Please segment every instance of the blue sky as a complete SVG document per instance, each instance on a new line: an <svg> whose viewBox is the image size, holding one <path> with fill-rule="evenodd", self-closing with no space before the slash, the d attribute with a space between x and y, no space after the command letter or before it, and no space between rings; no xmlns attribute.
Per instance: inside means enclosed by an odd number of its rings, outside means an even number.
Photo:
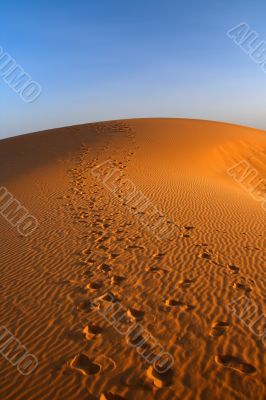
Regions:
<svg viewBox="0 0 266 400"><path fill-rule="evenodd" d="M266 0L200 0L78 0L74 1L62 0L31 1L15 0L1 4L0 45L43 88L40 96L34 103L25 103L0 77L0 138L56 127L109 119L144 117L177 117L198 118L232 122L266 129L266 75L256 63L225 34L229 29L244 21L259 34L261 41L266 39Z"/></svg>

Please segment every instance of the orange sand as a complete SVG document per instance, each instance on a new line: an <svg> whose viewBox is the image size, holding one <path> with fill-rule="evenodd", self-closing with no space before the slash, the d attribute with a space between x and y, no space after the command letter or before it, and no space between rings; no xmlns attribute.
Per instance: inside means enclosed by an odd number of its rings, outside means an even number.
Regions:
<svg viewBox="0 0 266 400"><path fill-rule="evenodd" d="M0 214L0 302L1 322L38 360L38 368L28 376L24 376L0 354L0 398L4 400L137 399L195 399L210 400L235 399L264 400L266 396L265 341L262 336L266 328L265 318L261 318L265 312L265 213L261 202L254 200L226 171L242 160L247 160L261 177L265 178L266 132L227 124L196 120L174 119L137 119L89 124L26 135L0 141L0 183L38 219L39 226L31 236L23 237ZM91 174L91 169L107 160L112 160L120 172L119 182L130 182L162 213L162 217L173 233L169 238L160 237L140 222L146 211L128 205L108 190L102 182ZM110 304L110 293L124 310L129 321L140 324L174 358L174 364L166 374L160 374L139 354L141 345L136 346L137 337L121 335L100 313L97 304ZM252 321L242 313L245 301L254 307ZM237 312L231 307L234 300Z"/></svg>

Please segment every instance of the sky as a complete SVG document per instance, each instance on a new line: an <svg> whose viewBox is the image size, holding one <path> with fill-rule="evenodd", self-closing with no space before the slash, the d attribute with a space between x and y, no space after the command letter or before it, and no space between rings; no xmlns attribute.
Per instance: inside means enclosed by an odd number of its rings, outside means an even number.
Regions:
<svg viewBox="0 0 266 400"><path fill-rule="evenodd" d="M14 0L10 2L1 2L0 47L0 138L58 127L104 120L144 117L171 117L196 118L230 122L266 129L266 72L250 56L227 35L227 31L244 22L255 31L260 42L266 41L266 0L143 0L37 0ZM4 80L4 68L1 75L1 56L13 58L16 66L26 73L30 83L35 82L41 90L40 95L32 102L25 101L25 96Z"/></svg>

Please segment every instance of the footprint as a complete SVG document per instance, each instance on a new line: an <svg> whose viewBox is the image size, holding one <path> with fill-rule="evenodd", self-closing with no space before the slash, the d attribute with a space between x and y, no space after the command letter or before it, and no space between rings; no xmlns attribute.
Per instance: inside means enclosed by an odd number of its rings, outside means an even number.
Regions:
<svg viewBox="0 0 266 400"><path fill-rule="evenodd" d="M114 285L120 285L126 278L123 276L118 275L114 275L111 279L111 284Z"/></svg>
<svg viewBox="0 0 266 400"><path fill-rule="evenodd" d="M215 357L215 362L220 365L224 367L230 368L242 373L247 374L253 374L256 372L256 368L250 364L244 362L239 358L229 355L218 355L216 356Z"/></svg>
<svg viewBox="0 0 266 400"><path fill-rule="evenodd" d="M188 230L192 230L196 227L192 226L185 226L184 229Z"/></svg>
<svg viewBox="0 0 266 400"><path fill-rule="evenodd" d="M135 330L130 331L129 335L127 336L127 340L129 344L135 347L139 347L143 349L148 348L147 339L147 337L143 337L141 328L140 330L133 331Z"/></svg>
<svg viewBox="0 0 266 400"><path fill-rule="evenodd" d="M94 303L93 303L89 300L85 300L81 302L77 305L77 309L81 311L88 312L92 311L95 307Z"/></svg>
<svg viewBox="0 0 266 400"><path fill-rule="evenodd" d="M160 271L164 272L168 272L168 270L155 266L149 266L151 267L147 267L144 269L148 272L160 272Z"/></svg>
<svg viewBox="0 0 266 400"><path fill-rule="evenodd" d="M161 388L166 387L171 385L173 380L173 373L172 369L168 369L166 372L160 368L159 364L154 366L150 366L147 371L147 375L148 379L152 380L155 387Z"/></svg>
<svg viewBox="0 0 266 400"><path fill-rule="evenodd" d="M92 264L96 262L96 260L90 257L86 259L86 263L88 263Z"/></svg>
<svg viewBox="0 0 266 400"><path fill-rule="evenodd" d="M181 233L180 236L182 238L190 238L191 237L190 234L186 233Z"/></svg>
<svg viewBox="0 0 266 400"><path fill-rule="evenodd" d="M103 264L98 267L100 271L107 273L111 271L112 269L113 268L109 265L107 264Z"/></svg>
<svg viewBox="0 0 266 400"><path fill-rule="evenodd" d="M243 283L236 282L233 284L233 288L241 290L243 290L247 293L251 292L252 290L249 286Z"/></svg>
<svg viewBox="0 0 266 400"><path fill-rule="evenodd" d="M210 336L215 337L221 336L226 333L226 331L229 326L230 325L226 322L221 321L217 321L212 324L212 327L210 332Z"/></svg>
<svg viewBox="0 0 266 400"><path fill-rule="evenodd" d="M82 373L82 374L86 376L89 375L93 375L98 374L101 368L100 365L94 363L83 353L78 353L71 362L70 364L71 368L75 369Z"/></svg>
<svg viewBox="0 0 266 400"><path fill-rule="evenodd" d="M145 315L144 311L138 310L134 308L129 308L127 313L131 320L135 320L139 321L139 320L143 319L144 315Z"/></svg>
<svg viewBox="0 0 266 400"><path fill-rule="evenodd" d="M212 253L207 251L202 252L199 256L199 258L210 260L212 259Z"/></svg>
<svg viewBox="0 0 266 400"><path fill-rule="evenodd" d="M88 323L83 330L84 333L87 340L90 340L96 336L101 334L103 332L103 328L100 327L100 326L89 323Z"/></svg>
<svg viewBox="0 0 266 400"><path fill-rule="evenodd" d="M92 282L86 286L88 289L97 290L101 289L104 285L103 286L103 282L99 281L94 281L96 282Z"/></svg>
<svg viewBox="0 0 266 400"><path fill-rule="evenodd" d="M92 251L89 247L88 249L86 249L81 252L83 256L84 255L89 255L93 252Z"/></svg>
<svg viewBox="0 0 266 400"><path fill-rule="evenodd" d="M187 311L193 310L195 307L195 306L188 304L185 303L181 301L173 299L167 299L165 302L166 306L175 307L179 307Z"/></svg>
<svg viewBox="0 0 266 400"><path fill-rule="evenodd" d="M238 267L233 264L229 264L227 267L230 273L233 274L238 274L239 271L239 267Z"/></svg>
<svg viewBox="0 0 266 400"><path fill-rule="evenodd" d="M103 250L108 250L108 247L104 245L100 245L99 244L98 249Z"/></svg>
<svg viewBox="0 0 266 400"><path fill-rule="evenodd" d="M84 275L88 278L92 278L94 274L91 270L87 270L83 272L83 276Z"/></svg>
<svg viewBox="0 0 266 400"><path fill-rule="evenodd" d="M105 235L106 236L103 236L97 239L96 242L103 242L109 239L109 236Z"/></svg>
<svg viewBox="0 0 266 400"><path fill-rule="evenodd" d="M111 253L110 255L110 259L111 257L113 259L118 257L120 255L117 253Z"/></svg>
<svg viewBox="0 0 266 400"><path fill-rule="evenodd" d="M111 292L109 292L100 297L100 299L108 302L115 303L122 301Z"/></svg>

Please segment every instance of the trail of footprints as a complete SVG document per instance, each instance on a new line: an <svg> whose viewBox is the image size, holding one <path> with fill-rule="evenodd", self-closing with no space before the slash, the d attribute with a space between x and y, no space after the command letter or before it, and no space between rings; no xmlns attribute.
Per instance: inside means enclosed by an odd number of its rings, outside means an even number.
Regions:
<svg viewBox="0 0 266 400"><path fill-rule="evenodd" d="M90 220L91 231L87 238L93 237L94 246L89 247L81 251L82 259L79 266L85 267L84 275L89 281L86 285L87 297L77 305L77 311L88 314L97 308L97 299L107 302L122 302L121 290L127 280L125 276L116 273L113 263L120 254L111 248L116 243L124 240L123 234L130 223L118 228L113 235L109 230L114 224L118 212L113 212L108 218L104 217L105 209L97 205L104 196L104 188L96 182L92 187L92 192L95 197L91 197L86 207L77 207L71 201L71 196L65 196L68 201L67 205L73 212L77 223L86 224ZM83 145L77 161L78 167L71 170L73 182L72 196L78 197L79 200L86 200L85 187L89 188L84 178L84 169L82 161L88 153L87 146ZM94 362L85 353L79 353L69 362L72 368L87 376L99 374L101 370L101 366ZM217 355L213 358L217 364L223 367L233 369L245 374L252 374L257 371L253 366L232 355ZM155 387L160 388L171 385L173 380L173 370L160 373L160 367L149 366L147 370L147 378ZM248 295L251 290L250 286L246 284L239 274L240 270L238 266L230 263L225 267L229 277L233 278L232 287L236 290ZM99 134L107 129L112 132L125 132L130 140L134 143L134 131L124 123L116 123L105 125L96 123L94 128ZM192 313L196 306L179 298L168 297L163 300L164 307L169 311L173 309ZM82 330L87 341L96 340L99 336L104 335L104 328L89 321ZM226 334L230 327L228 321L214 321L210 327L209 336L215 340ZM195 244L199 249L198 258L211 263L218 264L217 257L208 247L207 243ZM155 265L164 257L165 253L158 251L153 257L154 265L145 267L147 273L166 273L170 271ZM133 306L128 308L126 317L132 322L141 322L145 317L146 312ZM185 292L194 284L195 279L188 277L178 282L179 288ZM180 237L187 241L192 237L194 226L186 225L181 230ZM143 337L137 333L128 335L128 340L135 346L143 345ZM117 394L109 392L101 394L100 399L124 399ZM136 244L132 238L132 244L125 245L124 251L135 249L144 250L143 246ZM108 253L108 258L99 262L98 255L94 247ZM122 170L126 168L126 162L113 161ZM99 163L96 157L91 162L88 167L94 167ZM129 159L135 153L131 152L125 155ZM108 151L108 144L101 150ZM102 279L97 279L100 274L104 275ZM142 239L139 235L134 239Z"/></svg>
<svg viewBox="0 0 266 400"><path fill-rule="evenodd" d="M90 219L91 233L88 237L93 237L94 245L81 251L82 260L78 264L85 268L84 275L89 281L85 286L88 298L86 298L77 304L77 310L82 313L89 314L98 307L98 300L111 303L118 303L122 302L120 290L127 278L122 274L116 273L115 268L112 264L120 254L111 249L114 244L123 240L123 235L128 224L124 224L124 226L119 228L113 233L108 233L109 228L114 224L115 219L118 213L114 211L109 218L103 217L104 211L104 207L96 206L105 197L100 193L106 190L97 183L93 183L92 192L96 197L92 196L86 207L76 207L72 204L72 210L77 223L87 224ZM70 367L86 376L95 375L101 373L101 366L92 360L84 353L79 353L70 361ZM73 194L78 197L80 201L86 200L85 185L88 189L88 184L82 182L84 178L82 175L85 169L77 167L71 170L74 187ZM96 340L100 336L104 334L104 328L89 321L83 329L83 333L87 341ZM127 310L127 317L132 321L141 321L144 317L144 311L132 307ZM108 125L108 130L115 133L120 131L126 132L131 139L134 138L131 128L121 123L121 124ZM105 392L100 395L100 399L122 399L124 398L111 392ZM96 250L108 252L108 258L103 260L103 262L99 262L99 255ZM113 160L114 164L122 170L127 166L124 163ZM95 128L100 133L106 129L102 124L96 125ZM89 168L95 167L99 162L96 158L89 164ZM134 244L134 238L132 238L132 244L127 246L128 249L142 247ZM86 146L83 147L80 156L86 158ZM78 158L77 161L78 165L82 165L82 160ZM135 153L130 152L127 156L131 156ZM102 274L102 279L97 279ZM108 150L108 145L106 148L101 150Z"/></svg>

